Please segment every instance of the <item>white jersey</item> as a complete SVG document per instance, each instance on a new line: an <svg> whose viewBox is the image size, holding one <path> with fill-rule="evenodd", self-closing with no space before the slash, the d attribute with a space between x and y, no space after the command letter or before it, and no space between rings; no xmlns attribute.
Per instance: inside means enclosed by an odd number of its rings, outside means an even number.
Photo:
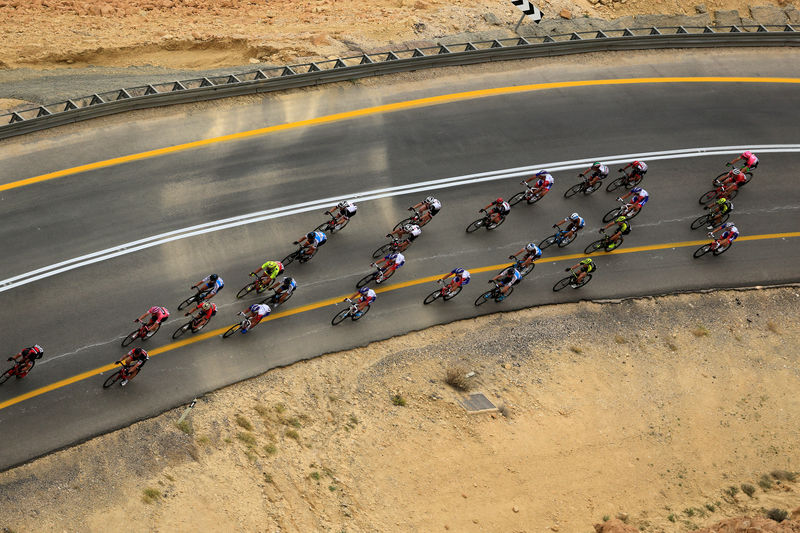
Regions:
<svg viewBox="0 0 800 533"><path fill-rule="evenodd" d="M649 169L648 168L647 164L639 160L638 164L634 164L633 167L634 169L638 170L643 173L647 171Z"/></svg>
<svg viewBox="0 0 800 533"><path fill-rule="evenodd" d="M357 206L356 205L349 202L348 201L346 205L344 208L344 212L348 217L353 215L355 214L357 210Z"/></svg>
<svg viewBox="0 0 800 533"><path fill-rule="evenodd" d="M441 209L442 205L440 201L439 200L434 198L432 202L428 203L429 207L433 210L437 211Z"/></svg>
<svg viewBox="0 0 800 533"><path fill-rule="evenodd" d="M398 252L399 253L394 254L393 262L399 267L403 265L405 261L404 255L403 254ZM390 258L393 256L387 256Z"/></svg>
<svg viewBox="0 0 800 533"><path fill-rule="evenodd" d="M600 165L597 169L593 169L595 174L599 176L605 177L608 176L609 172L609 168L605 165Z"/></svg>
<svg viewBox="0 0 800 533"><path fill-rule="evenodd" d="M361 296L361 300L363 301L376 299L377 296L375 291L374 290L370 288L367 292L366 294L362 294Z"/></svg>
<svg viewBox="0 0 800 533"><path fill-rule="evenodd" d="M271 309L268 305L264 304L257 304L257 309L255 313L259 316L263 317L268 315L271 313Z"/></svg>
<svg viewBox="0 0 800 533"><path fill-rule="evenodd" d="M417 225L411 225L410 230L411 231L406 231L404 228L404 232L409 234L415 237L420 236L422 232L419 226Z"/></svg>

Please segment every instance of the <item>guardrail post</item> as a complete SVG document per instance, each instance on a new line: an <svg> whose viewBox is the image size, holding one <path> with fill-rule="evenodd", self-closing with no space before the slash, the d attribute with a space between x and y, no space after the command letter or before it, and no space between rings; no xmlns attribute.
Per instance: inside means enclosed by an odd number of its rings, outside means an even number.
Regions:
<svg viewBox="0 0 800 533"><path fill-rule="evenodd" d="M375 62L368 56L369 55L364 54L361 59L360 63L361 65L366 64L371 64Z"/></svg>
<svg viewBox="0 0 800 533"><path fill-rule="evenodd" d="M307 73L308 72L316 72L321 71L320 67L317 66L315 62L310 63Z"/></svg>
<svg viewBox="0 0 800 533"><path fill-rule="evenodd" d="M104 101L98 94L94 94L91 99L89 103L89 106L105 103Z"/></svg>
<svg viewBox="0 0 800 533"><path fill-rule="evenodd" d="M64 111L78 109L78 107L70 98L68 101L67 99L65 106Z"/></svg>
<svg viewBox="0 0 800 533"><path fill-rule="evenodd" d="M51 112L44 107L45 106L40 106L38 114L37 113L37 118L40 117L44 116L51 115Z"/></svg>
<svg viewBox="0 0 800 533"><path fill-rule="evenodd" d="M208 78L204 77L201 82L200 87L207 87L214 86L214 85Z"/></svg>
<svg viewBox="0 0 800 533"><path fill-rule="evenodd" d="M175 81L172 88L172 92L184 90L186 90L186 87L179 81Z"/></svg>
<svg viewBox="0 0 800 533"><path fill-rule="evenodd" d="M627 28L624 28L622 36L624 37L629 36L634 36L634 34L631 30L626 27Z"/></svg>
<svg viewBox="0 0 800 533"><path fill-rule="evenodd" d="M732 25L734 26L731 26L730 33L741 33L741 31L736 25Z"/></svg>
<svg viewBox="0 0 800 533"><path fill-rule="evenodd" d="M490 48L501 48L504 46L496 39L494 40L493 40L491 45Z"/></svg>
<svg viewBox="0 0 800 533"><path fill-rule="evenodd" d="M574 32L571 35L569 40L583 40L578 33Z"/></svg>
<svg viewBox="0 0 800 533"><path fill-rule="evenodd" d="M791 25L787 24L784 28L783 31L788 31L792 32L795 31L793 27Z"/></svg>
<svg viewBox="0 0 800 533"><path fill-rule="evenodd" d="M11 118L9 122L10 123L20 122L24 121L24 120L18 113L14 112L11 113Z"/></svg>
<svg viewBox="0 0 800 533"><path fill-rule="evenodd" d="M437 54L447 54L451 53L451 52L448 47L442 44L439 45L439 50Z"/></svg>
<svg viewBox="0 0 800 533"><path fill-rule="evenodd" d="M529 45L530 43L523 37L519 37L518 41L517 42L517 46L525 45Z"/></svg>
<svg viewBox="0 0 800 533"><path fill-rule="evenodd" d="M129 94L124 88L119 90L117 95L116 100L119 100L131 98L130 94Z"/></svg>
<svg viewBox="0 0 800 533"><path fill-rule="evenodd" d="M282 78L284 76L288 76L295 75L296 73L291 67L287 66L285 66L281 74Z"/></svg>
<svg viewBox="0 0 800 533"><path fill-rule="evenodd" d="M548 35L545 35L543 41L543 43L552 43L556 41L550 36Z"/></svg>
<svg viewBox="0 0 800 533"><path fill-rule="evenodd" d="M651 27L651 31L650 31L649 35L662 35L662 34L655 26Z"/></svg>
<svg viewBox="0 0 800 533"><path fill-rule="evenodd" d="M342 60L341 58L337 58L337 59L333 67L334 68L342 68L347 66Z"/></svg>
<svg viewBox="0 0 800 533"><path fill-rule="evenodd" d="M608 38L608 37L602 30L598 30L598 31L595 37L597 39Z"/></svg>
<svg viewBox="0 0 800 533"><path fill-rule="evenodd" d="M240 83L240 81L235 75L231 74L228 78L226 83L229 84L236 83Z"/></svg>
<svg viewBox="0 0 800 533"><path fill-rule="evenodd" d="M464 52L465 51L473 51L477 50L477 46L476 48L472 43L473 42L470 42L466 43L466 44Z"/></svg>
<svg viewBox="0 0 800 533"><path fill-rule="evenodd" d="M768 32L767 28L760 24L759 23L757 30L757 32Z"/></svg>
<svg viewBox="0 0 800 533"><path fill-rule="evenodd" d="M679 26L676 32L676 34L685 34L689 32L683 27L683 26Z"/></svg>
<svg viewBox="0 0 800 533"><path fill-rule="evenodd" d="M144 94L146 95L157 94L158 94L158 92L153 85L148 85L146 90Z"/></svg>
<svg viewBox="0 0 800 533"><path fill-rule="evenodd" d="M425 55L419 48L415 48L413 53L412 56L413 57L425 57Z"/></svg>
<svg viewBox="0 0 800 533"><path fill-rule="evenodd" d="M257 70L255 75L254 80L266 79L269 77L265 75L262 70Z"/></svg>
<svg viewBox="0 0 800 533"><path fill-rule="evenodd" d="M389 51L387 55L385 61L389 61L398 60L399 58L393 51Z"/></svg>

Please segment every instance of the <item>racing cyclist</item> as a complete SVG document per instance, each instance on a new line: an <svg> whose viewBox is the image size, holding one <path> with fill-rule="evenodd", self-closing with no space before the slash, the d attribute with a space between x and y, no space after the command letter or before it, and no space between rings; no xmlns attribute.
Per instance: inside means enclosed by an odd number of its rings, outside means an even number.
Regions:
<svg viewBox="0 0 800 533"><path fill-rule="evenodd" d="M521 249L513 255L509 255L509 259L518 260L520 255L522 255L524 261L531 257L533 261L541 257L542 253L541 249L533 242L530 242Z"/></svg>
<svg viewBox="0 0 800 533"><path fill-rule="evenodd" d="M587 182L587 189L592 187L601 180L607 177L609 172L609 168L599 162L594 162L591 167L583 172L578 174L579 177L584 178ZM586 175L591 172L591 176L587 179Z"/></svg>
<svg viewBox="0 0 800 533"><path fill-rule="evenodd" d="M621 173L631 167L631 172L627 179L627 184L639 182L643 178L647 171L648 167L646 163L642 161L635 160L617 171Z"/></svg>
<svg viewBox="0 0 800 533"><path fill-rule="evenodd" d="M262 319L271 313L271 309L267 304L261 303L263 304L254 304L250 306L246 312L241 312L238 314L251 321L249 327L241 330L243 334L247 333L250 329L254 328Z"/></svg>
<svg viewBox="0 0 800 533"><path fill-rule="evenodd" d="M318 247L323 245L327 242L327 237L325 233L321 231L314 231L308 233L298 241L294 241L293 244L300 245L303 249L303 253L307 259L312 257L316 251Z"/></svg>
<svg viewBox="0 0 800 533"><path fill-rule="evenodd" d="M215 315L217 311L217 307L216 304L209 302L201 302L194 309L186 313L185 316L193 315L193 320L198 320L197 326L204 325L208 323L211 317ZM196 316L193 314L197 312Z"/></svg>
<svg viewBox="0 0 800 533"><path fill-rule="evenodd" d="M426 225L441 209L442 205L439 200L432 196L427 196L425 200L409 208L409 209L418 213L420 217L420 225Z"/></svg>
<svg viewBox="0 0 800 533"><path fill-rule="evenodd" d="M501 296L498 300L502 300L506 295L512 286L521 281L522 277L519 271L512 266L507 268L499 274L492 278L488 283L495 283L500 290Z"/></svg>
<svg viewBox="0 0 800 533"><path fill-rule="evenodd" d="M135 322L140 323L144 321L145 317L150 316L148 323L145 326L148 332L152 332L156 324L160 324L169 318L170 314L166 307L153 306L145 313L135 320Z"/></svg>
<svg viewBox="0 0 800 533"><path fill-rule="evenodd" d="M739 156L733 160L727 163L726 166L732 166L738 161L744 161L744 165L741 169L743 173L753 169L757 168L759 160L751 150L745 151Z"/></svg>
<svg viewBox="0 0 800 533"><path fill-rule="evenodd" d="M134 378L149 359L147 351L142 348L138 347L131 350L120 360L115 363L123 366L123 378L119 385L125 386L129 380Z"/></svg>
<svg viewBox="0 0 800 533"><path fill-rule="evenodd" d="M613 250L619 243L620 236L629 234L631 230L631 225L626 216L618 216L613 220L599 230L600 233L605 233L605 230L616 224L615 232L609 237L610 244L606 245L606 250L609 251Z"/></svg>
<svg viewBox="0 0 800 533"><path fill-rule="evenodd" d="M263 282L268 279L267 285L267 289L272 289L276 284L276 278L284 271L284 267L282 263L278 261L271 261L271 260L264 263L260 268L255 271L250 273L250 276L258 276L258 281Z"/></svg>
<svg viewBox="0 0 800 533"><path fill-rule="evenodd" d="M577 264L564 270L567 271L571 271L575 277L574 282L570 284L572 288L576 288L582 281L588 273L594 272L597 268L595 264L591 258L587 258L582 260ZM573 269L578 269L577 272Z"/></svg>
<svg viewBox="0 0 800 533"><path fill-rule="evenodd" d="M501 198L497 198L496 200L479 211L486 213L491 223L498 224L502 218L506 216L511 211L511 206Z"/></svg>
<svg viewBox="0 0 800 533"><path fill-rule="evenodd" d="M333 208L325 212L334 218L334 224L337 226L343 223L356 215L357 211L357 205L347 200L345 200L340 202Z"/></svg>
<svg viewBox="0 0 800 533"><path fill-rule="evenodd" d="M711 230L708 234L708 236L716 240L713 246L712 244L712 249L716 249L721 246L730 245L739 235L739 229L731 222L727 222L718 228ZM717 239L714 234L719 231L723 231L722 232Z"/></svg>
<svg viewBox="0 0 800 533"><path fill-rule="evenodd" d="M218 291L224 287L224 281L216 274L211 274L192 286L191 289L195 289L200 293L208 291L203 299L207 300L216 295Z"/></svg>
<svg viewBox="0 0 800 533"><path fill-rule="evenodd" d="M385 278L386 273L390 271L395 271L404 265L405 261L404 254L396 252L385 256L385 257L372 265L380 270L382 274L379 279L376 279L376 283L381 283Z"/></svg>
<svg viewBox="0 0 800 533"><path fill-rule="evenodd" d="M291 295L297 286L296 281L291 277L285 277L281 280L281 284L275 290L274 297L274 301L276 305L280 304L286 301Z"/></svg>
<svg viewBox="0 0 800 533"><path fill-rule="evenodd" d="M617 201L624 202L627 198L631 197L632 208L637 215L645 203L646 204L649 198L649 193L642 188L637 186L632 188L628 193L623 196L617 198Z"/></svg>
<svg viewBox="0 0 800 533"><path fill-rule="evenodd" d="M533 176L524 180L524 184L529 184L531 181L536 180L535 185L531 187L531 192L534 196L538 196L541 200L549 191L554 183L554 179L548 171L544 170L540 170Z"/></svg>
<svg viewBox="0 0 800 533"><path fill-rule="evenodd" d="M363 314L363 309L377 298L375 291L368 287L362 287L355 294L348 298L356 307L356 313L352 316L358 317Z"/></svg>
<svg viewBox="0 0 800 533"><path fill-rule="evenodd" d="M422 231L418 224L406 224L386 235L387 237L395 239L401 243L405 241L408 243L400 249L405 250L411 242L421 235Z"/></svg>
<svg viewBox="0 0 800 533"><path fill-rule="evenodd" d="M441 284L450 278L453 279L442 288L445 292L449 293L456 289L469 283L470 279L470 272L461 267L454 269L436 282Z"/></svg>
<svg viewBox="0 0 800 533"><path fill-rule="evenodd" d="M729 172L723 177L717 181L721 184L719 185L727 188L733 185L737 188L735 190L746 184L747 178L744 171L740 171L739 169L734 169Z"/></svg>
<svg viewBox="0 0 800 533"><path fill-rule="evenodd" d="M34 365L34 361L43 357L44 351L40 345L36 344L32 346L25 348L15 355L8 358L8 361L13 361L20 368L14 373L18 379L25 377Z"/></svg>
<svg viewBox="0 0 800 533"><path fill-rule="evenodd" d="M585 226L585 221L576 211L568 217L553 225L553 228L561 230L560 226L565 223L570 223L564 230L564 233L561 237L561 239L567 239Z"/></svg>
<svg viewBox="0 0 800 533"><path fill-rule="evenodd" d="M719 198L703 208L710 211L711 218L709 219L710 223L707 227L708 230L712 230L721 220L723 216L731 211L734 207L733 203L728 198Z"/></svg>

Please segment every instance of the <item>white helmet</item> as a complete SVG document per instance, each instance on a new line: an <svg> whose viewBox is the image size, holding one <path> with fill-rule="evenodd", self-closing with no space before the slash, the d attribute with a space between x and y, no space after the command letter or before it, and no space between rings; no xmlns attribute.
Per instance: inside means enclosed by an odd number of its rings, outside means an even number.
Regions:
<svg viewBox="0 0 800 533"><path fill-rule="evenodd" d="M425 200L426 203L433 203L436 199L434 197L430 196L427 196Z"/></svg>
<svg viewBox="0 0 800 533"><path fill-rule="evenodd" d="M526 251L531 252L533 252L539 250L538 246L534 243L528 243L525 247Z"/></svg>
<svg viewBox="0 0 800 533"><path fill-rule="evenodd" d="M406 224L402 227L404 231L409 233L413 231L415 227L414 225L410 224Z"/></svg>
<svg viewBox="0 0 800 533"><path fill-rule="evenodd" d="M576 220L580 218L579 214L576 212L575 212L571 214L569 218L573 220Z"/></svg>

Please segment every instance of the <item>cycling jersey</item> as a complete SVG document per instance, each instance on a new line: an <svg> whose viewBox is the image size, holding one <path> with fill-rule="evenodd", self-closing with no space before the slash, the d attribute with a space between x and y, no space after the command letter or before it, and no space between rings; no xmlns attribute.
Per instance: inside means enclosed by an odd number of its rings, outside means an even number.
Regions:
<svg viewBox="0 0 800 533"><path fill-rule="evenodd" d="M264 317L270 314L271 310L271 309L268 305L264 304L258 304L255 313L256 314L260 317Z"/></svg>
<svg viewBox="0 0 800 533"><path fill-rule="evenodd" d="M635 163L637 164L633 164L632 167L634 171L640 174L644 174L647 172L648 168L647 164L643 162L639 161Z"/></svg>
<svg viewBox="0 0 800 533"><path fill-rule="evenodd" d="M207 320L216 314L217 310L216 304L210 303L211 307L207 311L202 309L202 303L197 305L196 310L202 310L198 318L204 318Z"/></svg>
<svg viewBox="0 0 800 533"><path fill-rule="evenodd" d="M357 211L357 206L350 202L344 202L344 206L340 206L340 210L343 214L349 218L355 215Z"/></svg>
<svg viewBox="0 0 800 533"><path fill-rule="evenodd" d="M388 255L383 258L388 261L387 266L391 266L392 263L396 268L400 268L404 264L405 260L403 253L395 253Z"/></svg>
<svg viewBox="0 0 800 533"><path fill-rule="evenodd" d="M283 272L284 268L283 264L281 262L273 261L267 261L260 267L271 279L275 279L279 274Z"/></svg>
<svg viewBox="0 0 800 533"><path fill-rule="evenodd" d="M596 169L592 169L593 171L593 177L599 177L602 179L608 176L609 170L609 168L605 165L601 165L597 168Z"/></svg>
<svg viewBox="0 0 800 533"><path fill-rule="evenodd" d="M310 246L316 246L324 244L327 240L327 236L323 232L319 231L313 231L314 237L313 241L310 240L309 243Z"/></svg>
<svg viewBox="0 0 800 533"><path fill-rule="evenodd" d="M461 286L468 284L470 280L470 274L467 270L463 270L462 274L457 274L455 269L450 273L454 274L454 279L457 284Z"/></svg>
<svg viewBox="0 0 800 533"><path fill-rule="evenodd" d="M725 214L733 208L733 204L729 200L722 198L724 199L719 199L716 203L719 214Z"/></svg>
<svg viewBox="0 0 800 533"><path fill-rule="evenodd" d="M148 311L149 314L151 314L151 323L156 321L160 323L170 317L168 310L166 308L157 306L152 306Z"/></svg>
<svg viewBox="0 0 800 533"><path fill-rule="evenodd" d="M525 247L525 249L531 257L532 255L535 260L541 257L542 253L541 249L534 243L528 243Z"/></svg>
<svg viewBox="0 0 800 533"><path fill-rule="evenodd" d="M618 216L614 221L618 226L618 230L623 234L628 234L630 231L630 225L627 221L627 218L623 216Z"/></svg>
<svg viewBox="0 0 800 533"><path fill-rule="evenodd" d="M578 264L580 264L582 269L588 273L593 271L597 268L596 267L593 261L589 258L583 260Z"/></svg>
<svg viewBox="0 0 800 533"><path fill-rule="evenodd" d="M549 173L543 175L543 177L536 181L536 185L539 189L543 187L547 190L550 190L554 183L554 179Z"/></svg>
<svg viewBox="0 0 800 533"><path fill-rule="evenodd" d="M217 277L216 281L214 281L210 288L209 295L211 296L216 295L218 291L224 287L224 283L221 277ZM211 283L210 276L203 279L201 283L205 283L207 287Z"/></svg>
<svg viewBox="0 0 800 533"><path fill-rule="evenodd" d="M631 200L632 203L637 204L641 207L646 204L649 198L649 194L646 190L642 189L637 193L635 193Z"/></svg>
<svg viewBox="0 0 800 533"><path fill-rule="evenodd" d="M509 204L505 201L500 204L493 204L493 211L499 214L505 214L509 213L511 208Z"/></svg>
<svg viewBox="0 0 800 533"><path fill-rule="evenodd" d="M735 240L739 235L739 229L735 226L730 226L721 234L720 239L727 239L731 241Z"/></svg>
<svg viewBox="0 0 800 533"><path fill-rule="evenodd" d="M427 205L432 216L438 213L442 206L439 200L434 198L432 202L426 202L426 206Z"/></svg>
<svg viewBox="0 0 800 533"><path fill-rule="evenodd" d="M130 362L137 361L143 363L149 360L149 356L146 350L138 348L134 348L127 353L125 359L130 359ZM137 355L136 350L141 350L141 353Z"/></svg>
<svg viewBox="0 0 800 533"><path fill-rule="evenodd" d="M758 164L759 160L758 159L755 155L751 153L748 157L743 152L742 157L745 161L745 165L750 168L756 168Z"/></svg>
<svg viewBox="0 0 800 533"><path fill-rule="evenodd" d="M519 271L512 267L509 267L505 273L505 277L501 280L504 285L511 285L515 284L522 279L522 277ZM506 281L510 276L510 280Z"/></svg>
<svg viewBox="0 0 800 533"><path fill-rule="evenodd" d="M43 349L37 344L33 346L23 349L19 354L22 358L27 360L32 361L39 359L43 356Z"/></svg>
<svg viewBox="0 0 800 533"><path fill-rule="evenodd" d="M581 217L579 217L577 221L576 221L571 218L567 219L570 224L570 229L580 229L584 227L585 225L585 220Z"/></svg>
<svg viewBox="0 0 800 533"><path fill-rule="evenodd" d="M279 291L291 294L295 289L297 285L295 280L293 278L291 282L287 287L284 283L279 287Z"/></svg>
<svg viewBox="0 0 800 533"><path fill-rule="evenodd" d="M420 228L417 224L412 224L410 228L410 230L403 229L403 233L412 237L412 239L418 237L422 233Z"/></svg>
<svg viewBox="0 0 800 533"><path fill-rule="evenodd" d="M367 293L366 294L362 294L359 299L359 302L363 302L370 303L376 299L378 297L373 289L369 289Z"/></svg>

